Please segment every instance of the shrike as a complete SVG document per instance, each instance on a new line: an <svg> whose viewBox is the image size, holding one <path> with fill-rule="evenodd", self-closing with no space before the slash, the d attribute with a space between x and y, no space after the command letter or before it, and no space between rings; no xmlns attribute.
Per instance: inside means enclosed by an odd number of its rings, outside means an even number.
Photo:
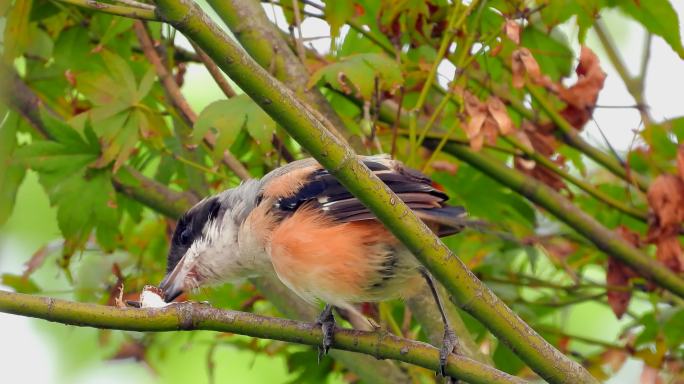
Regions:
<svg viewBox="0 0 684 384"><path fill-rule="evenodd" d="M382 301L398 297L407 297L418 290L425 279L434 295L445 325L445 336L440 358L442 374L448 356L456 345L455 335L448 325L442 306L430 276L406 247L379 222L376 217L333 176L312 159L303 159L273 170L260 180L247 180L237 187L204 199L185 213L178 222L168 256L167 274L160 286L168 303L184 291L206 285L231 282L274 272L283 283L303 299L311 303L322 301L327 305L318 320L324 332L322 350L326 353L333 343L334 331L333 305L358 314L354 303ZM446 206L447 195L433 187L430 179L421 173L385 156L359 156L361 160L439 236L454 234L462 229L465 213L462 207Z"/></svg>

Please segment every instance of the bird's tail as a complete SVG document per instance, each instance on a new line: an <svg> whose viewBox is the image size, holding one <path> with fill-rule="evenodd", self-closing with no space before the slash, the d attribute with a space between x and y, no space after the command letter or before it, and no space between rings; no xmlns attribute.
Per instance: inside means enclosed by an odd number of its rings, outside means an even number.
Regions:
<svg viewBox="0 0 684 384"><path fill-rule="evenodd" d="M446 236L460 232L467 226L469 226L469 222L465 208L461 206L444 206L444 207L425 209L419 209L415 210L416 215L428 224L431 224L437 227L436 233L441 237Z"/></svg>

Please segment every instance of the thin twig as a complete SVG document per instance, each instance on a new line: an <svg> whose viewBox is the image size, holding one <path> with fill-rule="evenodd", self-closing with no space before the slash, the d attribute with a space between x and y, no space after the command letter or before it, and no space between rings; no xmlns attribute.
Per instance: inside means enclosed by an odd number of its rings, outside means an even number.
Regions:
<svg viewBox="0 0 684 384"><path fill-rule="evenodd" d="M298 57L302 63L305 63L306 56L305 54L304 47L301 40L303 36L302 37L301 22L301 17L299 5L299 0L292 0L293 9L295 24L297 31L297 36L293 35L294 40Z"/></svg>
<svg viewBox="0 0 684 384"><path fill-rule="evenodd" d="M214 61L198 46L193 41L189 41L195 51L197 55L202 62L205 66L212 77L218 86L227 98L234 98L237 94L228 81L221 70L217 67Z"/></svg>
<svg viewBox="0 0 684 384"><path fill-rule="evenodd" d="M136 8L151 10L153 11L155 8L153 5L140 2L139 2L135 0L115 0L116 2L130 6Z"/></svg>
<svg viewBox="0 0 684 384"><path fill-rule="evenodd" d="M610 62L616 70L623 81L628 91L635 100L638 105L646 105L644 97L644 75L650 56L650 34L647 34L647 38L645 48L642 53L641 68L642 72L637 76L632 76L629 72L625 63L608 32L602 20L598 19L594 25L594 30L606 53ZM652 120L647 109L640 109L641 116L645 124L649 125Z"/></svg>
<svg viewBox="0 0 684 384"><path fill-rule="evenodd" d="M148 32L146 27L142 21L134 21L134 30L137 36L144 54L147 59L153 66L170 100L180 113L182 118L188 125L192 127L197 118L196 114L192 109L182 93L174 77L162 62L154 46L154 44Z"/></svg>
<svg viewBox="0 0 684 384"><path fill-rule="evenodd" d="M197 120L197 115L186 100L172 75L165 67L155 49L152 41L144 25L141 21L135 21L134 27L144 53L147 58L153 65L172 103L179 111L183 118L191 128ZM241 179L247 179L251 177L246 168L227 150L223 154L223 162L227 166ZM216 138L210 131L203 139L206 144L211 148L215 148ZM196 52L200 55L201 49Z"/></svg>
<svg viewBox="0 0 684 384"><path fill-rule="evenodd" d="M93 0L52 0L62 3L68 4L101 12L136 19L152 21L160 21L153 10L143 8L114 5Z"/></svg>

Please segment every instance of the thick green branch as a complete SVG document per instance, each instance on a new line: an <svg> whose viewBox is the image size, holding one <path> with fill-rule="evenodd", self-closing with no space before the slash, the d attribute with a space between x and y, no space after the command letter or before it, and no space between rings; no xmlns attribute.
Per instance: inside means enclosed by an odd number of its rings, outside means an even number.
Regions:
<svg viewBox="0 0 684 384"><path fill-rule="evenodd" d="M229 76L273 118L279 122L289 133L373 212L416 256L447 289L457 302L489 328L492 332L508 345L541 376L554 383L595 383L596 381L587 371L554 348L526 324L469 271L465 265L429 230L395 194L359 161L350 148L330 134L322 123L285 87L274 79L206 16L195 4L188 0L158 0L157 13L165 20L198 44Z"/></svg>
<svg viewBox="0 0 684 384"><path fill-rule="evenodd" d="M216 309L205 304L180 303L157 309L118 308L8 292L0 292L0 312L37 318L69 325L147 332L157 332L203 330L226 332L316 346L320 344L322 337L321 327L317 324L261 316L249 313ZM334 348L368 354L380 359L395 359L434 370L438 368L438 350L425 343L403 339L387 333L337 329L335 335ZM474 383L524 383L524 381L465 357L450 355L446 370L449 375Z"/></svg>
<svg viewBox="0 0 684 384"><path fill-rule="evenodd" d="M213 8L222 20L230 29L248 53L264 68L268 69L270 73L289 87L304 101L316 111L323 114L328 122L327 127L333 134L339 134L341 139L344 132L345 125L317 88L308 88L309 73L297 55L291 50L286 41L281 38L281 32L267 17L259 1L247 0L208 0L209 5Z"/></svg>
<svg viewBox="0 0 684 384"><path fill-rule="evenodd" d="M623 240L619 235L605 227L593 218L575 206L566 198L546 185L521 173L511 169L504 164L484 154L476 153L464 146L451 143L445 146L444 151L451 154L474 167L544 208L594 243L598 248L632 267L642 275L653 280L659 285L669 290L679 296L684 298L684 280L663 265L657 262Z"/></svg>

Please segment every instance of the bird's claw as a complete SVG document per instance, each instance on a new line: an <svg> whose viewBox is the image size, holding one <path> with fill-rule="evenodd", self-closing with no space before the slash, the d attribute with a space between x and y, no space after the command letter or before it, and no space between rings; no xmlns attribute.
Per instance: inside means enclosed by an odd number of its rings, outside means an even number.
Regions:
<svg viewBox="0 0 684 384"><path fill-rule="evenodd" d="M334 340L335 320L332 311L332 307L326 307L317 320L316 324L320 325L323 334L322 343L318 347L318 362L320 363L322 357L328 354L330 348L332 347Z"/></svg>
<svg viewBox="0 0 684 384"><path fill-rule="evenodd" d="M444 377L448 377L446 371L447 361L450 354L455 353L458 345L458 341L455 332L449 327L447 327L444 332L443 343L439 355L439 369L438 374Z"/></svg>

